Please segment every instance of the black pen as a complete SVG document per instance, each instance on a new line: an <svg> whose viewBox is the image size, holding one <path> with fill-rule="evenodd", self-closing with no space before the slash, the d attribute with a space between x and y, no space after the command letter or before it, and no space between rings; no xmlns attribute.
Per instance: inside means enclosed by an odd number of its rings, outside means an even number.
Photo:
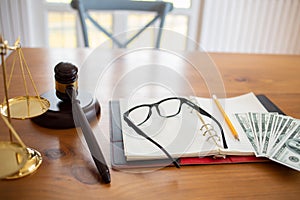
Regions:
<svg viewBox="0 0 300 200"><path fill-rule="evenodd" d="M104 183L110 183L111 181L109 169L107 165L104 157L100 147L98 144L96 139L91 128L87 119L83 111L79 101L76 97L77 96L76 91L73 86L68 86L66 89L66 93L67 93L72 102L73 116L75 123L76 124L80 124L84 137L86 141L91 154L95 164L101 176Z"/></svg>

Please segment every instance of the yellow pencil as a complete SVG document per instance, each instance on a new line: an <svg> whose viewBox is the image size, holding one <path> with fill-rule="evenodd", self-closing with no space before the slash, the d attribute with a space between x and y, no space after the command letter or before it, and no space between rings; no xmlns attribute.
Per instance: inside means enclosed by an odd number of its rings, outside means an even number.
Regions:
<svg viewBox="0 0 300 200"><path fill-rule="evenodd" d="M213 95L212 97L217 106L224 118L227 124L233 135L236 140L239 140L238 134L231 122L229 118L222 107L216 96L217 95Z"/></svg>

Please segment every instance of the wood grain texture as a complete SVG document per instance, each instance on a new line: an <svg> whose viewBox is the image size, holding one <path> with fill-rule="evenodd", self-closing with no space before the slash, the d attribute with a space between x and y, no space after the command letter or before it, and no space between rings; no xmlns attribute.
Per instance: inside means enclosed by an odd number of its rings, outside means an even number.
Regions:
<svg viewBox="0 0 300 200"><path fill-rule="evenodd" d="M22 121L14 120L13 125L23 140L25 144L36 149L42 153L43 163L35 174L16 180L0 180L0 199L136 199L285 199L298 199L300 195L300 173L273 162L245 164L226 164L218 165L186 166L179 169L169 167L147 173L134 173L111 170L112 183L108 185L102 184L91 157L82 143L76 129L52 130L38 126L29 120ZM227 97L243 94L251 91L257 94L265 94L280 108L288 115L300 118L300 81L299 77L300 71L300 56L271 55L230 54L210 53L211 57L215 63L222 78ZM54 88L54 67L58 62L65 61L71 62L76 65L81 66L91 51L90 49L45 49L25 48L23 51L40 93L43 93ZM173 66L189 79L197 95L208 96L209 92L204 84L198 82L199 78L195 71L181 63ZM102 105L101 121L96 123L101 127L98 137L107 141L109 137L109 116L107 106ZM108 77L111 82L107 82L103 87L102 95L108 94L113 87L118 73L121 73L119 69L111 71ZM17 95L22 91L19 80L21 74L16 72L12 80L17 84L11 86L10 95ZM187 60L198 62L199 56L198 52L181 52ZM1 130L0 139L7 140L4 124L0 121ZM123 59L115 65L123 65L125 70L131 61ZM114 58L116 51L106 51L106 56ZM109 158L109 146L104 146L105 155ZM7 58L7 65L12 63L13 54ZM185 94L184 87L178 84L178 90ZM160 95L159 90L147 95ZM3 88L0 88L0 97L3 98ZM123 89L127 88L130 83L123 85ZM143 62L143 58L137 58L139 62ZM154 59L165 59L163 58L150 58Z"/></svg>

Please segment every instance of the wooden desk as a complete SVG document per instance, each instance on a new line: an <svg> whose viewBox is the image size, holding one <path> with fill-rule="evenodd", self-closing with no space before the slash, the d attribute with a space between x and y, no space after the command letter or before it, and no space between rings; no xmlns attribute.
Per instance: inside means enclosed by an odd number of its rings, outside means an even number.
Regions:
<svg viewBox="0 0 300 200"><path fill-rule="evenodd" d="M272 162L265 163L186 166L179 169L169 167L149 173L128 173L120 171L111 170L112 181L110 185L101 184L96 170L88 152L84 150L75 129L61 130L53 130L40 127L28 120L22 121L13 120L13 125L19 133L25 144L40 151L43 157L43 163L35 174L16 180L9 181L5 180L0 180L0 199L119 199L248 199L298 199L300 195L300 173L279 164ZM218 67L221 76L228 96L234 96L252 91L257 94L265 94L287 114L300 119L300 81L299 77L300 71L300 56L227 54L213 53L210 55ZM54 88L53 68L59 61L68 61L80 66L91 51L87 49L24 49L24 53L40 94ZM109 126L107 105L103 105L102 116L99 126L103 129L104 138L109 136ZM197 95L208 95L202 90L202 85L192 81L193 86ZM197 52L181 54L190 60L198 60ZM17 94L22 89L14 84L11 89L11 95ZM106 58L114 58L116 52L106 51ZM187 75L192 80L194 75L185 71L185 68L181 66L182 73ZM112 88L114 83L112 81L104 87ZM8 66L13 61L11 56L7 60ZM21 74L16 74L13 81L19 78ZM3 92L1 87L0 97L3 98ZM108 150L104 147L107 156L109 154ZM135 58L141 63L141 58ZM1 134L6 132L1 128ZM125 58L123 65L127 63Z"/></svg>

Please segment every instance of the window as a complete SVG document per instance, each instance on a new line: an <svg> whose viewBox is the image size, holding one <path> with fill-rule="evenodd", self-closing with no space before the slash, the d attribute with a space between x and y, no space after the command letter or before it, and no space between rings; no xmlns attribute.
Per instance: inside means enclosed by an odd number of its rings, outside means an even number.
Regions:
<svg viewBox="0 0 300 200"><path fill-rule="evenodd" d="M46 0L46 4L48 20L48 29L49 47L72 47L83 46L82 38L76 12L69 5L72 0ZM190 37L195 40L198 14L197 13L199 2L198 0L167 0L168 2L172 2L174 6L174 10L166 17L165 28L182 35ZM149 18L151 14L147 14L137 15L136 13L120 12L109 12L97 12L91 14L97 17L106 28L114 33L121 33L125 30L133 30ZM90 45L92 47L96 47L109 39L105 35L100 32L90 24L88 24ZM188 48L187 40L176 43L176 45L180 47L180 49L184 49ZM147 33L146 37L154 40L154 34ZM162 45L168 45L167 40L164 40L164 34L162 40ZM145 41L142 39L134 41L136 43Z"/></svg>
<svg viewBox="0 0 300 200"><path fill-rule="evenodd" d="M76 47L76 32L75 27L76 17L74 14L67 12L58 12L54 11L56 12L49 12L48 16L49 22L49 43L51 47Z"/></svg>
<svg viewBox="0 0 300 200"><path fill-rule="evenodd" d="M48 43L50 47L76 47L77 45L76 19L76 14L71 8L69 5L71 1L72 0L47 0L47 15L48 31L47 29L48 37Z"/></svg>

